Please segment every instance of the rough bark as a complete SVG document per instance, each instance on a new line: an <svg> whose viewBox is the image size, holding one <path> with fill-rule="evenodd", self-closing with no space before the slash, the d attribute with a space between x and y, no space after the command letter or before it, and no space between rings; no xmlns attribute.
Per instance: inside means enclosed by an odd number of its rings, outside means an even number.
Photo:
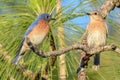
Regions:
<svg viewBox="0 0 120 80"><path fill-rule="evenodd" d="M120 7L120 0L106 0L106 2L104 2L104 3L98 10L103 18L104 18L108 15L110 11L114 9L116 7Z"/></svg>
<svg viewBox="0 0 120 80"><path fill-rule="evenodd" d="M84 70L78 73L78 80L86 80L86 73L88 73Z"/></svg>

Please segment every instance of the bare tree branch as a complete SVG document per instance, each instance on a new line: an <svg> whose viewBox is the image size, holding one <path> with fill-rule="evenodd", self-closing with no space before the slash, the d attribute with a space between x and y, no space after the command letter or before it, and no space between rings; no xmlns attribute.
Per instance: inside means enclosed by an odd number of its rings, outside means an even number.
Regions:
<svg viewBox="0 0 120 80"><path fill-rule="evenodd" d="M60 50L53 51L45 53L41 51L37 48L37 46L30 42L30 41L27 37L27 41L26 39L28 46L29 44L29 46L33 51L34 52L38 55L44 58L52 56L56 56L60 55L65 54L65 53L75 49L83 50L84 51L88 54L95 54L99 52L112 50L113 51L114 51L120 54L120 48L116 47L118 46L112 45L107 45L100 47L99 48L90 50L88 47L82 44L74 44L65 48L64 48Z"/></svg>
<svg viewBox="0 0 120 80"><path fill-rule="evenodd" d="M28 45L29 45L29 46L33 51L34 52L38 55L44 58L52 56L57 56L63 54L64 54L69 51L75 49L81 49L81 50L86 47L84 45L76 44L72 45L60 50L57 50L45 53L38 49L37 46L30 42L31 41L27 38L26 40Z"/></svg>
<svg viewBox="0 0 120 80"><path fill-rule="evenodd" d="M77 49L82 50L86 53L89 54L95 54L100 52L105 51L111 50L116 52L120 54L120 48L116 47L118 46L112 45L107 45L100 47L99 48L90 50L84 43L85 41L86 43L86 40L82 40L84 41L80 43L82 44L74 44L65 48L63 48L63 49L50 52L45 53L38 49L36 45L32 44L30 40L27 38L27 41L26 39L28 46L29 44L29 46L33 51L34 52L38 55L44 58L52 56L56 56L64 54L67 52L69 52L69 51ZM102 17L105 19L107 15L108 15L111 10L112 10L116 7L120 8L120 0L106 0L105 2L98 10ZM78 80L86 80L86 72L84 72L79 74L78 75ZM85 34L84 35L85 37Z"/></svg>
<svg viewBox="0 0 120 80"><path fill-rule="evenodd" d="M108 15L110 11L114 9L116 7L120 7L120 0L106 0L106 1L98 10L103 18L104 18Z"/></svg>

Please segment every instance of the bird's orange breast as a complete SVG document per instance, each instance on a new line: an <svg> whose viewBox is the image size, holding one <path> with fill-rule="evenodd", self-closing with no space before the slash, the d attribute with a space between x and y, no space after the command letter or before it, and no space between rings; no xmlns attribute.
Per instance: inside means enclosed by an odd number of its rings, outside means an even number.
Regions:
<svg viewBox="0 0 120 80"><path fill-rule="evenodd" d="M48 33L49 27L49 25L47 21L43 20L39 20L38 23L33 29L30 34L33 35L39 35Z"/></svg>
<svg viewBox="0 0 120 80"><path fill-rule="evenodd" d="M32 42L37 45L37 44L41 43L46 36L49 30L49 26L48 22L44 20L40 20L39 22L38 20L38 23L31 31L27 37L32 41L30 42Z"/></svg>
<svg viewBox="0 0 120 80"><path fill-rule="evenodd" d="M93 31L98 31L102 33L107 34L107 30L108 32L106 24L104 21L93 21L89 23L87 27L87 31L90 33L95 32Z"/></svg>

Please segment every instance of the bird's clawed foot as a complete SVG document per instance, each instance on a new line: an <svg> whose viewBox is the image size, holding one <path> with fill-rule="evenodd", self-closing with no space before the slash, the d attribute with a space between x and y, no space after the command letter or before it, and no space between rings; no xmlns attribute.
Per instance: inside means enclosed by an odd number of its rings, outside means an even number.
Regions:
<svg viewBox="0 0 120 80"><path fill-rule="evenodd" d="M93 65L92 68L93 70L98 71L99 69L99 65Z"/></svg>

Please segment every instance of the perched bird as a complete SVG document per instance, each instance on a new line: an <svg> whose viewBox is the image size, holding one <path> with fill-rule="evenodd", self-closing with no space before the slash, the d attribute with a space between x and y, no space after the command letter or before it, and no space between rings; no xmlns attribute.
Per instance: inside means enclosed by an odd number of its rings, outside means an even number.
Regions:
<svg viewBox="0 0 120 80"><path fill-rule="evenodd" d="M26 42L26 39L29 38L32 43L36 45L41 44L44 39L48 33L49 29L49 24L50 20L53 20L53 18L51 18L51 15L45 13L40 15L39 15L36 19L29 27L26 31L26 33L24 35L23 40L20 46L18 51L17 52L16 56L13 58L12 62L13 64L17 64L21 58L27 50L31 50L30 49Z"/></svg>
<svg viewBox="0 0 120 80"><path fill-rule="evenodd" d="M83 37L86 41L87 45L90 49L94 49L100 47L100 46L104 46L106 43L106 39L108 31L107 25L106 24L104 20L101 15L100 15L98 11L94 11L86 14L90 16L90 21L87 26L86 31ZM99 66L100 62L100 55L98 52L96 55L95 53L94 60L94 64L95 66ZM81 65L78 69L78 72L82 67L86 67L84 66L88 63L83 61L85 60L85 59L93 55L89 54L87 54L84 58L81 63Z"/></svg>

